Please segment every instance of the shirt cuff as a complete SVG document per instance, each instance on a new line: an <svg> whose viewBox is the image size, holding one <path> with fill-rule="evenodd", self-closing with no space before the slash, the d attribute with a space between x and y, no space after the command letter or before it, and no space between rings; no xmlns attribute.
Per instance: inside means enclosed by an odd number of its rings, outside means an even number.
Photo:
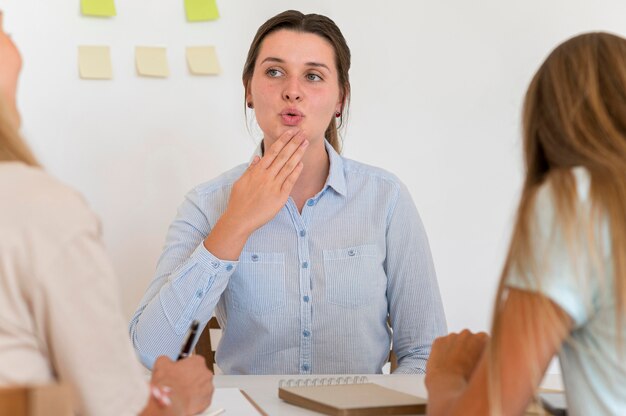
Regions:
<svg viewBox="0 0 626 416"><path fill-rule="evenodd" d="M197 263L210 273L217 274L225 273L228 275L232 274L238 264L238 261L221 260L206 249L202 242L194 251L191 256Z"/></svg>

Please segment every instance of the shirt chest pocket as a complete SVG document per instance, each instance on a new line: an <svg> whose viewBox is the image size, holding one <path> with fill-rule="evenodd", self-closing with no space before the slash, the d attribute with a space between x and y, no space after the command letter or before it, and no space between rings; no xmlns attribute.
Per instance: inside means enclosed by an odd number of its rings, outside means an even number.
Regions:
<svg viewBox="0 0 626 416"><path fill-rule="evenodd" d="M331 303L350 308L357 308L368 304L375 294L381 287L379 276L383 271L382 266L377 260L377 245L362 245L334 250L327 250L323 251L326 292L326 300ZM381 290L385 290L383 284Z"/></svg>
<svg viewBox="0 0 626 416"><path fill-rule="evenodd" d="M248 313L259 314L275 310L284 306L286 301L285 274L285 262L283 253L242 252L236 271L229 280L228 287L234 308Z"/></svg>

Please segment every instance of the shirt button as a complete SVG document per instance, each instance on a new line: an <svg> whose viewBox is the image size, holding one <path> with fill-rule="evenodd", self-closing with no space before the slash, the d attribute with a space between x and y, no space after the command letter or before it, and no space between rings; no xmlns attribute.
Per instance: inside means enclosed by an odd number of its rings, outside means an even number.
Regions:
<svg viewBox="0 0 626 416"><path fill-rule="evenodd" d="M251 257L251 259L253 262L257 262L259 260L259 256L257 254L253 254Z"/></svg>
<svg viewBox="0 0 626 416"><path fill-rule="evenodd" d="M226 266L226 270L229 271L231 271L233 268L234 267L230 264Z"/></svg>
<svg viewBox="0 0 626 416"><path fill-rule="evenodd" d="M308 364L304 364L303 366L302 364L302 370L307 371L309 371L310 367Z"/></svg>
<svg viewBox="0 0 626 416"><path fill-rule="evenodd" d="M306 231L305 230L301 230L299 234L302 238L303 237L306 235Z"/></svg>
<svg viewBox="0 0 626 416"><path fill-rule="evenodd" d="M356 253L357 252L353 249L349 249L351 250L348 250L348 255L350 256L354 256Z"/></svg>
<svg viewBox="0 0 626 416"><path fill-rule="evenodd" d="M201 298L203 294L203 290L199 289L198 289L196 293L197 298Z"/></svg>
<svg viewBox="0 0 626 416"><path fill-rule="evenodd" d="M306 331L303 331L303 335L304 337L308 337L310 336L310 332L308 330L304 330Z"/></svg>
<svg viewBox="0 0 626 416"><path fill-rule="evenodd" d="M310 299L309 296L305 296L307 295L303 296L304 303L305 302L309 302Z"/></svg>
<svg viewBox="0 0 626 416"><path fill-rule="evenodd" d="M302 268L306 268L304 269L308 268L308 262L303 262L302 264Z"/></svg>
<svg viewBox="0 0 626 416"><path fill-rule="evenodd" d="M219 263L215 261L212 261L211 263L212 267L217 268L219 267Z"/></svg>
<svg viewBox="0 0 626 416"><path fill-rule="evenodd" d="M307 204L308 206L312 206L315 205L315 200L311 199L312 200L308 200Z"/></svg>

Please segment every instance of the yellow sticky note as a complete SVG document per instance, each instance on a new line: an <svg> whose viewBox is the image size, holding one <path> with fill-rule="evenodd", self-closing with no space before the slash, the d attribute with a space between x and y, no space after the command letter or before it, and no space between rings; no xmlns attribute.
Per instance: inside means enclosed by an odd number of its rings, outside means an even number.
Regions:
<svg viewBox="0 0 626 416"><path fill-rule="evenodd" d="M81 0L81 10L83 15L105 17L110 17L116 15L116 10L114 0Z"/></svg>
<svg viewBox="0 0 626 416"><path fill-rule="evenodd" d="M191 73L195 75L217 75L221 72L215 49L213 46L200 46L196 47L187 47L186 52L188 65Z"/></svg>
<svg viewBox="0 0 626 416"><path fill-rule="evenodd" d="M185 6L187 18L188 21L202 21L217 20L219 17L219 12L217 7L216 0L185 0Z"/></svg>
<svg viewBox="0 0 626 416"><path fill-rule="evenodd" d="M166 52L166 48L160 47L136 47L136 63L138 74L142 76L159 77L169 77L169 69Z"/></svg>
<svg viewBox="0 0 626 416"><path fill-rule="evenodd" d="M107 46L78 46L79 62L79 74L82 79L112 79L112 68L110 54L110 48Z"/></svg>

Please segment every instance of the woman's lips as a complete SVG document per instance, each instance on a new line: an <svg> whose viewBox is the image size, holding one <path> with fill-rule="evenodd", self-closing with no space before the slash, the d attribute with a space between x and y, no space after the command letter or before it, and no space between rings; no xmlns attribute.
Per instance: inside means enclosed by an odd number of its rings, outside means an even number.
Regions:
<svg viewBox="0 0 626 416"><path fill-rule="evenodd" d="M302 120L303 116L299 114L289 113L282 113L281 116L282 121L284 125L291 126L295 126L299 124Z"/></svg>
<svg viewBox="0 0 626 416"><path fill-rule="evenodd" d="M297 126L302 120L304 116L299 110L295 108L284 108L280 114L283 124L289 126Z"/></svg>

